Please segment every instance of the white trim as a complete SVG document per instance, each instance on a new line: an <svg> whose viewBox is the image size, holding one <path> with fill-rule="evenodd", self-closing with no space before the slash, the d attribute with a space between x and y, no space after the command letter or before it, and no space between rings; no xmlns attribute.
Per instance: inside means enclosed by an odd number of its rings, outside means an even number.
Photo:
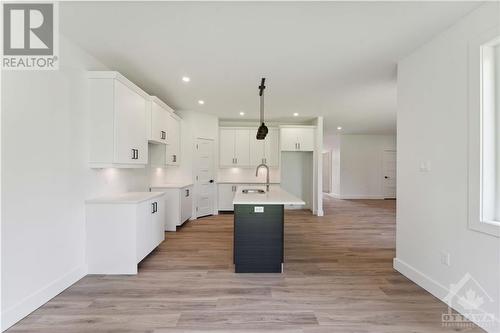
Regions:
<svg viewBox="0 0 500 333"><path fill-rule="evenodd" d="M13 325L50 300L57 295L75 283L86 275L87 269L85 265L81 265L63 276L28 296L13 306L2 311L2 331L6 330Z"/></svg>
<svg viewBox="0 0 500 333"><path fill-rule="evenodd" d="M470 229L497 237L500 237L500 225L495 223L487 223L482 220L482 163L482 99L482 64L481 47L500 35L500 27L498 25L470 39L468 45L468 104L468 174L468 225Z"/></svg>
<svg viewBox="0 0 500 333"><path fill-rule="evenodd" d="M385 196L383 195L369 195L357 194L359 195L353 194L355 195L339 195L338 199L349 200L364 199L381 200L385 199Z"/></svg>
<svg viewBox="0 0 500 333"><path fill-rule="evenodd" d="M450 293L449 289L425 274L403 261L397 258L393 258L393 265L394 269L421 287L443 302L446 296ZM500 318L495 317L495 325L492 327L484 327L485 323L479 322L474 322L480 327L488 332L497 332L500 327ZM461 305L454 301L451 305L453 309L462 314L466 312ZM481 308L480 311L486 314Z"/></svg>
<svg viewBox="0 0 500 333"><path fill-rule="evenodd" d="M86 76L90 79L114 79L119 81L140 95L146 99L149 99L150 96L143 90L138 86L124 76L120 73L116 71L88 71Z"/></svg>

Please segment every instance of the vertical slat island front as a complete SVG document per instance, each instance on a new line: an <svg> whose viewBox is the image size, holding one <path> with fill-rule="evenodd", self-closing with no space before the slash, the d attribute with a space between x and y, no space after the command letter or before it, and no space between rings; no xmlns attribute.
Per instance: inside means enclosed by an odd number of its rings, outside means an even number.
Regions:
<svg viewBox="0 0 500 333"><path fill-rule="evenodd" d="M283 272L284 254L284 205L303 205L306 203L278 187L271 188L269 192L257 193L242 193L246 189L265 191L265 187L252 187L238 187L234 200L234 261L236 273L279 273Z"/></svg>

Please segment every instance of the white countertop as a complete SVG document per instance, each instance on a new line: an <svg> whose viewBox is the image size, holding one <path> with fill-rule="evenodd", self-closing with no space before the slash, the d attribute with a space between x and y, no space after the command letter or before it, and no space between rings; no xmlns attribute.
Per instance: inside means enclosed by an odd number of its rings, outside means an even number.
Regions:
<svg viewBox="0 0 500 333"><path fill-rule="evenodd" d="M183 188L194 185L192 184L194 183L189 183L185 182L187 183L166 183L153 186L151 186L151 189L155 189L170 188Z"/></svg>
<svg viewBox="0 0 500 333"><path fill-rule="evenodd" d="M89 199L85 201L85 203L92 204L96 203L103 204L136 204L148 200L163 196L165 194L162 192L126 192L112 195L95 198Z"/></svg>
<svg viewBox="0 0 500 333"><path fill-rule="evenodd" d="M305 202L302 200L284 190L280 187L271 187L269 192L263 193L253 193L243 194L242 191L243 189L252 188L261 189L265 190L265 185L263 186L238 186L235 196L233 200L233 204L264 205L305 205Z"/></svg>
<svg viewBox="0 0 500 333"><path fill-rule="evenodd" d="M262 181L258 182L254 182L250 181L251 182L239 181L217 181L218 184L243 184L258 185L262 185L263 183ZM280 184L280 182L270 182L270 184L274 185L276 184ZM265 184L264 185L265 187Z"/></svg>

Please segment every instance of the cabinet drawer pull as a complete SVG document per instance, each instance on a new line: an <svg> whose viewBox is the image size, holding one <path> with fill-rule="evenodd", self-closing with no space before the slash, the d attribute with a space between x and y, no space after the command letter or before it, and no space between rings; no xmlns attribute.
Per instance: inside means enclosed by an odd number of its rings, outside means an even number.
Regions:
<svg viewBox="0 0 500 333"><path fill-rule="evenodd" d="M177 161L176 154L174 154L172 160L172 162L176 162Z"/></svg>
<svg viewBox="0 0 500 333"><path fill-rule="evenodd" d="M139 151L140 150L136 149L136 158L134 159L139 159Z"/></svg>
<svg viewBox="0 0 500 333"><path fill-rule="evenodd" d="M157 211L157 202L153 202L152 205L152 214L156 213Z"/></svg>
<svg viewBox="0 0 500 333"><path fill-rule="evenodd" d="M186 195L184 196L189 197L190 193L189 189L186 189Z"/></svg>
<svg viewBox="0 0 500 333"><path fill-rule="evenodd" d="M135 155L136 157L135 153L135 149L131 149L132 153L131 159L135 159Z"/></svg>
<svg viewBox="0 0 500 333"><path fill-rule="evenodd" d="M166 138L166 132L165 131L161 131L161 139L165 140Z"/></svg>

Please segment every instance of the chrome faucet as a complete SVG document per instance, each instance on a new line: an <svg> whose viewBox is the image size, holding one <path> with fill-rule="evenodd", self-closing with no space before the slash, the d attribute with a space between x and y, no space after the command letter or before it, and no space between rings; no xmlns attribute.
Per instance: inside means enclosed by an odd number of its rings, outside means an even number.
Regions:
<svg viewBox="0 0 500 333"><path fill-rule="evenodd" d="M266 191L269 192L270 185L269 172L269 168L266 164L262 163L263 164L258 165L256 169L256 177L258 177L258 172L261 167L264 167L266 170Z"/></svg>

